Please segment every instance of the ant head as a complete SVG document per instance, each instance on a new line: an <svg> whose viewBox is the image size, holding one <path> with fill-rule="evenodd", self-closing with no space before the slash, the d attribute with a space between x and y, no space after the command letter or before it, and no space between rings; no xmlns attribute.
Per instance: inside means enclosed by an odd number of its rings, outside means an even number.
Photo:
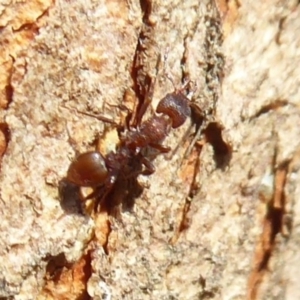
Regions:
<svg viewBox="0 0 300 300"><path fill-rule="evenodd" d="M159 103L156 109L156 112L168 115L172 121L172 128L176 128L180 127L191 114L190 102L188 98L183 94L180 92L175 91L175 92L167 94Z"/></svg>

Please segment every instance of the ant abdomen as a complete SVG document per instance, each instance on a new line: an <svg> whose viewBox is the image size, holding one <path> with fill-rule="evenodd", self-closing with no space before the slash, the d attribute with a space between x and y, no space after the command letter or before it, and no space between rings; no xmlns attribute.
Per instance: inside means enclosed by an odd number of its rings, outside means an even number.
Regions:
<svg viewBox="0 0 300 300"><path fill-rule="evenodd" d="M161 113L169 116L172 121L172 128L176 128L180 127L191 114L190 102L188 98L183 94L180 92L176 92L178 93L170 93L165 96L159 103L156 109L156 113Z"/></svg>
<svg viewBox="0 0 300 300"><path fill-rule="evenodd" d="M74 159L69 168L67 174L67 180L79 186L86 187L95 187L104 184L108 176L108 171L105 162L105 160L101 153L96 151L91 151L79 155L79 156Z"/></svg>

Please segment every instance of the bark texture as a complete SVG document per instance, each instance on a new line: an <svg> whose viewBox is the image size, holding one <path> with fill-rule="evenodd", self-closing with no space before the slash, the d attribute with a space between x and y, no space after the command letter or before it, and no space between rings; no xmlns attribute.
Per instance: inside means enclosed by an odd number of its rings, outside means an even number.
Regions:
<svg viewBox="0 0 300 300"><path fill-rule="evenodd" d="M266 2L209 0L167 1L111 1L33 1L0 4L0 102L1 110L0 131L1 176L0 229L0 299L13 299L296 299L300 297L299 279L300 169L300 33L300 9L298 1L271 0ZM104 209L96 214L80 208L77 190L67 190L67 205L60 200L58 186L76 152L83 152L95 148L95 140L113 127L75 110L104 115L118 121L125 116L111 105L125 104L133 108L145 95L145 84L156 75L156 62L159 54L168 58L159 66L152 105L156 107L157 102L174 88L167 77L171 77L176 87L180 87L186 78L190 78L196 85L192 98L207 116L203 124L195 117L180 128L172 131L165 144L176 150L170 158L160 154L154 161L156 171L153 175L137 177L142 190L133 192L134 202L130 210L121 206L121 215L109 214ZM116 143L110 134L107 139L101 138L100 150ZM185 154L194 138L196 144ZM190 135L182 140L187 129Z"/></svg>

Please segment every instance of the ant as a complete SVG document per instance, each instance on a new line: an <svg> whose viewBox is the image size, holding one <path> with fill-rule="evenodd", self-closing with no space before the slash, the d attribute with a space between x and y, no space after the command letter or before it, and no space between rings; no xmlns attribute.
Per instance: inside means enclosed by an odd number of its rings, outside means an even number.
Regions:
<svg viewBox="0 0 300 300"><path fill-rule="evenodd" d="M154 113L153 109L149 119L143 121L144 116L148 110L153 94L154 86L156 77L150 83L143 102L138 109L132 121L132 113L127 107L119 106L122 109L126 109L128 112L124 125L117 124L113 121L101 116L97 116L86 113L83 114L95 117L99 120L113 124L117 126L120 141L115 151L111 151L104 155L99 151L91 151L83 153L76 157L70 165L66 177L61 182L68 182L79 187L92 187L94 191L83 199L86 200L96 197L95 209L104 201L107 196L113 189L120 177L125 178L135 178L139 175L150 175L155 172L155 168L151 160L146 153L147 148L152 148L156 149L158 154L168 153L172 149L163 145L163 142L173 128L175 129L183 125L187 118L191 117L191 113L192 106L190 101L184 93L191 81L186 82L180 89L176 89L171 93L169 93L159 101Z"/></svg>

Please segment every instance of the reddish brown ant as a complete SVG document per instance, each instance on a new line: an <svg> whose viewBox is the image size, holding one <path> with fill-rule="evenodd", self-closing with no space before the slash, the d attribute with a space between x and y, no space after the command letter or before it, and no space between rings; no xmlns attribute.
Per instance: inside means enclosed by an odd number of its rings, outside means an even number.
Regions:
<svg viewBox="0 0 300 300"><path fill-rule="evenodd" d="M111 191L119 177L127 178L136 177L141 174L146 176L151 174L156 170L151 161L144 152L148 147L156 149L158 153L168 153L171 149L162 144L172 128L174 129L182 126L186 119L191 116L191 108L190 101L184 93L190 82L187 82L181 89L177 89L160 100L155 111L147 120L143 121L143 118L149 107L152 98L155 78L150 84L146 94L144 103L140 107L135 115L133 122L130 125L131 111L123 127L117 124L120 142L115 151L111 151L104 155L98 151L92 151L83 153L76 157L69 167L66 178L63 180L81 187L93 187L93 192L84 199L86 200L95 197L97 202L95 208L102 202ZM108 121L106 118L93 116L100 120L117 125L113 121ZM89 115L87 112L83 114Z"/></svg>

